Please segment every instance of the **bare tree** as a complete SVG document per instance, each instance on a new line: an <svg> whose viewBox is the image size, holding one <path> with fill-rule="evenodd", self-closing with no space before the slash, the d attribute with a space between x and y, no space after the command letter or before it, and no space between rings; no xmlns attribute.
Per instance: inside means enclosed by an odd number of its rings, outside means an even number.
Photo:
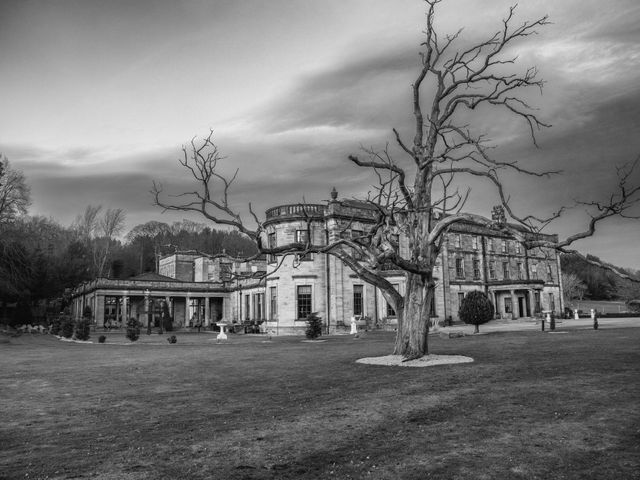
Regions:
<svg viewBox="0 0 640 480"><path fill-rule="evenodd" d="M18 170L12 169L8 159L0 154L0 224L12 221L17 217L27 213L27 209L31 203L30 196L30 189L26 182L23 172Z"/></svg>
<svg viewBox="0 0 640 480"><path fill-rule="evenodd" d="M125 213L123 209L107 209L101 217L102 206L96 206L88 205L83 214L77 216L73 226L78 236L92 252L93 275L99 277L105 276L105 270L115 237L121 233L124 226L125 218Z"/></svg>
<svg viewBox="0 0 640 480"><path fill-rule="evenodd" d="M566 304L570 303L573 299L577 298L582 300L587 288L586 284L575 274L562 272L562 279L563 291L565 302Z"/></svg>
<svg viewBox="0 0 640 480"><path fill-rule="evenodd" d="M367 200L377 211L377 221L372 229L356 239L339 239L326 245L313 245L309 234L306 242L272 247L266 244L263 225L249 203L250 216L257 227L250 228L239 212L232 207L229 193L238 173L224 175L220 167L223 157L209 134L202 142L191 141L190 147L184 147L180 163L192 176L198 188L166 200L161 185L154 183L153 194L157 205L165 209L197 212L214 223L233 227L255 241L260 251L267 254L324 253L338 257L362 279L378 287L399 316L394 353L412 360L428 353L427 336L430 322L429 313L435 290L434 268L449 229L456 223L473 222L512 236L528 248L549 248L566 253L575 241L593 235L599 222L613 216L629 216L629 208L640 201L640 186L631 184L630 179L638 162L620 168L618 189L605 203L587 202L579 204L592 210L591 220L585 230L558 241L537 234L563 213L564 207L547 218L518 214L512 209L503 179L505 172L516 172L526 176L545 177L559 172L537 172L513 162L499 161L492 157L486 137L470 124L471 113L480 108L498 111L524 123L535 145L537 131L550 126L539 119L534 108L525 101L526 91L543 89L536 67L518 69L516 58L507 56L508 47L535 34L549 22L546 16L514 25L515 6L510 8L498 31L473 46L459 47L461 30L452 35L439 36L435 27L435 9L442 0L425 0L428 9L421 54L421 66L412 87L414 129L411 142L405 141L399 131L392 129L398 148L408 161L395 160L388 147L380 151L368 149L363 157L352 155L348 158L354 165L373 170L378 181ZM503 222L462 211L470 192L466 187L469 177L484 179L495 190L504 212ZM383 266L389 263L406 272L406 293L402 296L383 276ZM408 239L408 253L402 255L391 237L399 232Z"/></svg>

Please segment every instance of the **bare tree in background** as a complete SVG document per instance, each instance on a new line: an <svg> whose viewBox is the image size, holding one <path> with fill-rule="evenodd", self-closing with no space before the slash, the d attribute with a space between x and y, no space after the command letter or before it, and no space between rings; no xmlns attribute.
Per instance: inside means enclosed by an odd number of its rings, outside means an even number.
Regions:
<svg viewBox="0 0 640 480"><path fill-rule="evenodd" d="M27 213L27 209L31 203L30 194L30 188L27 184L23 172L12 168L8 159L0 154L0 225L14 220L19 216Z"/></svg>
<svg viewBox="0 0 640 480"><path fill-rule="evenodd" d="M124 210L119 208L113 209L107 209L101 216L102 206L96 206L88 205L83 214L77 216L73 226L78 236L90 250L92 254L92 266L93 270L92 274L97 277L101 277L110 273L105 270L115 238L121 233L124 226L125 218L125 214Z"/></svg>
<svg viewBox="0 0 640 480"><path fill-rule="evenodd" d="M520 69L515 58L507 55L508 47L531 36L549 23L546 16L515 25L515 7L510 8L498 31L473 46L461 46L461 30L452 35L441 36L435 30L435 10L441 0L426 0L427 14L421 53L421 65L412 87L414 129L411 140L406 140L398 130L392 129L398 148L408 161L394 158L389 148L379 151L368 149L363 156L348 156L352 164L371 170L377 177L375 189L367 200L377 210L377 222L373 228L358 239L339 239L327 245L294 243L270 248L266 244L263 224L249 203L250 218L258 226L252 229L230 202L230 192L237 173L226 176L220 167L223 157L209 134L204 140L183 148L182 165L191 175L197 186L196 190L165 199L161 185L154 183L153 192L156 204L167 210L198 212L212 222L233 227L255 241L260 251L267 254L322 253L337 256L362 279L378 287L399 316L394 353L412 360L428 353L427 336L430 322L429 313L435 290L434 267L449 228L459 222L473 222L513 236L527 248L551 248L565 253L575 241L593 235L598 222L613 216L630 216L630 208L640 200L640 186L630 183L638 162L620 168L618 189L604 203L590 202L580 204L592 211L590 223L585 230L562 240L552 241L537 236L550 222L560 217L563 207L548 218L516 213L512 208L503 178L508 171L535 177L554 175L558 172L537 172L513 162L501 162L492 157L486 137L473 126L473 113L481 109L484 115L493 111L504 113L527 128L534 144L539 130L549 126L539 119L534 108L527 103L528 91L541 91L543 84L535 67ZM462 211L469 194L467 187L469 177L483 179L495 191L505 213L504 221L498 222ZM383 276L383 265L390 264L407 273L406 293L402 296ZM408 254L401 256L392 236L399 232L409 240Z"/></svg>

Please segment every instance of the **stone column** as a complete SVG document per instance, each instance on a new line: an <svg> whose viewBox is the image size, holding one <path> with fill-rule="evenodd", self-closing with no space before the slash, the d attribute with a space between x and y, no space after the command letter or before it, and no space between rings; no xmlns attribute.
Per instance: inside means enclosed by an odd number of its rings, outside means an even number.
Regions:
<svg viewBox="0 0 640 480"><path fill-rule="evenodd" d="M204 299L205 305L205 314L204 327L208 327L210 323L210 297L206 295L205 295Z"/></svg>
<svg viewBox="0 0 640 480"><path fill-rule="evenodd" d="M510 290L511 302L512 313L512 317L513 319L517 318L516 312L516 308L518 307L517 299L515 296L515 292L514 290Z"/></svg>
<svg viewBox="0 0 640 480"><path fill-rule="evenodd" d="M187 295L185 298L185 327L188 327L189 325L190 320L189 311L190 299L191 301L190 295Z"/></svg>
<svg viewBox="0 0 640 480"><path fill-rule="evenodd" d="M129 298L127 295L123 295L122 300L122 321L125 326L128 320L129 316Z"/></svg>
<svg viewBox="0 0 640 480"><path fill-rule="evenodd" d="M529 289L528 292L530 311L530 316L533 317L535 316L535 300L534 293L532 289Z"/></svg>

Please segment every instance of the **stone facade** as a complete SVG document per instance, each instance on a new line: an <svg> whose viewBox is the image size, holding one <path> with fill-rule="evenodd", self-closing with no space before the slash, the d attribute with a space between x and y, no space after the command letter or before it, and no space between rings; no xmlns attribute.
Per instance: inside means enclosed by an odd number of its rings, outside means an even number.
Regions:
<svg viewBox="0 0 640 480"><path fill-rule="evenodd" d="M262 329L273 334L295 334L304 332L306 315L317 311L329 332L348 331L353 317L369 328L393 329L397 325L395 314L378 289L357 277L354 272L336 257L322 254L269 256L264 260L241 264L225 257L208 258L197 254L177 253L159 259L160 281L147 286L141 278L124 281L99 279L76 290L76 315L80 316L85 302L92 302L98 324L114 314L114 297L116 307L130 315L145 316L151 309L148 298L161 298L169 303L178 325L211 324L220 321L231 324L262 320ZM434 270L436 282L435 298L431 313L435 322L455 321L462 298L470 291L479 290L486 292L494 304L497 317L508 319L538 316L547 311L563 312L559 257L553 249L526 249L513 237L475 223L457 223L450 227ZM266 240L271 247L306 242L309 234L313 245L325 245L345 237L354 241L369 231L376 218L376 211L367 203L333 199L326 204L284 205L267 210L264 224ZM401 270L384 270L385 277L404 295L406 275ZM408 256L408 240L396 231L392 242L404 257Z"/></svg>

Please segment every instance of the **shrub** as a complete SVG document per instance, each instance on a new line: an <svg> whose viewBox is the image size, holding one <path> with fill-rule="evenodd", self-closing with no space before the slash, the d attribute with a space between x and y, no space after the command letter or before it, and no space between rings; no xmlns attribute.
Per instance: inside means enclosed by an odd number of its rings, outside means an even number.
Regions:
<svg viewBox="0 0 640 480"><path fill-rule="evenodd" d="M61 315L56 315L52 320L50 327L50 333L53 335L59 335L60 333L62 320Z"/></svg>
<svg viewBox="0 0 640 480"><path fill-rule="evenodd" d="M65 338L72 338L74 331L75 323L72 318L68 315L64 315L61 320L61 324L60 331L61 336Z"/></svg>
<svg viewBox="0 0 640 480"><path fill-rule="evenodd" d="M177 339L175 335L171 335L173 336L167 337L167 341L171 344L173 344L177 343Z"/></svg>
<svg viewBox="0 0 640 480"><path fill-rule="evenodd" d="M106 336L104 335L100 335L98 339L98 342L101 343L105 343L106 339Z"/></svg>
<svg viewBox="0 0 640 480"><path fill-rule="evenodd" d="M322 334L322 323L321 319L316 312L310 314L307 318L307 326L305 334L308 339L315 339Z"/></svg>
<svg viewBox="0 0 640 480"><path fill-rule="evenodd" d="M130 341L134 342L138 340L140 335L140 324L136 319L132 317L127 321L126 336Z"/></svg>
<svg viewBox="0 0 640 480"><path fill-rule="evenodd" d="M168 332L173 331L173 320L170 314L169 307L166 301L163 301L161 307L161 325L164 330Z"/></svg>
<svg viewBox="0 0 640 480"><path fill-rule="evenodd" d="M474 333L479 333L479 324L483 324L493 319L494 313L494 306L484 292L480 291L472 291L467 294L462 301L459 311L459 316L462 321L467 324L473 324L475 327Z"/></svg>
<svg viewBox="0 0 640 480"><path fill-rule="evenodd" d="M636 300L631 300L627 302L627 305L630 312L639 313L640 313L640 299Z"/></svg>
<svg viewBox="0 0 640 480"><path fill-rule="evenodd" d="M90 338L90 328L91 324L90 322L90 318L84 317L77 321L75 327L75 335L76 339L85 341Z"/></svg>

